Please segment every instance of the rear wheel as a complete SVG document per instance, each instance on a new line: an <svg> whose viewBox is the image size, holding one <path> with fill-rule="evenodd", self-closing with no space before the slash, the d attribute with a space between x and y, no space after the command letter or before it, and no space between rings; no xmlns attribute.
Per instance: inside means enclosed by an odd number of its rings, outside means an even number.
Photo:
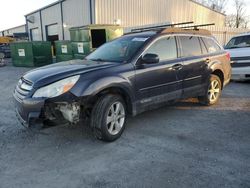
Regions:
<svg viewBox="0 0 250 188"><path fill-rule="evenodd" d="M222 84L220 79L217 75L213 75L213 73L210 78L210 81L209 86L207 90L206 95L202 96L198 98L201 104L208 105L212 105L217 103L221 94Z"/></svg>
<svg viewBox="0 0 250 188"><path fill-rule="evenodd" d="M108 141L113 141L119 138L121 135L125 127L126 115L126 108L123 98L118 95L113 95L109 94L100 98L96 103L92 111L91 118L91 127L93 128L95 136L99 139L101 140Z"/></svg>

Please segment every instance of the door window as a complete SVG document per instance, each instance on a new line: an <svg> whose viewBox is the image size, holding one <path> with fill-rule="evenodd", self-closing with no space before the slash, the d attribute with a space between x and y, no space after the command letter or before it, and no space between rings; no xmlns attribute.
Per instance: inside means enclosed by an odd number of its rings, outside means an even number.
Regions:
<svg viewBox="0 0 250 188"><path fill-rule="evenodd" d="M198 37L190 36L180 36L180 37L182 52L183 53L182 56L187 57L194 56L198 56L202 54L200 43Z"/></svg>
<svg viewBox="0 0 250 188"><path fill-rule="evenodd" d="M145 54L151 53L152 54L157 54L159 57L160 61L164 61L173 59L177 58L177 53L176 42L174 37L166 37L162 38L153 43L144 53Z"/></svg>

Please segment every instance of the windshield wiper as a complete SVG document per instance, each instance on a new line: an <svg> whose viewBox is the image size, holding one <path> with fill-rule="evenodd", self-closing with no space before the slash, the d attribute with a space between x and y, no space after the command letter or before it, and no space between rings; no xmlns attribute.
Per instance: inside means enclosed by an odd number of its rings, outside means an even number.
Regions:
<svg viewBox="0 0 250 188"><path fill-rule="evenodd" d="M99 58L95 59L88 59L92 61L102 62L106 62L106 60Z"/></svg>

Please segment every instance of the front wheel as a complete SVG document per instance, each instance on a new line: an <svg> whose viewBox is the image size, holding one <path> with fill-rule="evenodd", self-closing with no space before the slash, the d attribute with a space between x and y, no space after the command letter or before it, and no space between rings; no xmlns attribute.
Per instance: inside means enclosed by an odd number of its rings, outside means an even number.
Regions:
<svg viewBox="0 0 250 188"><path fill-rule="evenodd" d="M98 139L106 141L113 141L119 138L121 135L125 127L126 115L126 107L124 101L121 96L108 94L98 99L98 100L94 106L91 117L91 126L93 129L95 135Z"/></svg>
<svg viewBox="0 0 250 188"><path fill-rule="evenodd" d="M210 78L210 81L209 86L206 92L206 95L202 96L198 98L201 104L208 105L212 105L217 103L221 94L222 88L222 84L220 79L217 75L213 75L213 73Z"/></svg>

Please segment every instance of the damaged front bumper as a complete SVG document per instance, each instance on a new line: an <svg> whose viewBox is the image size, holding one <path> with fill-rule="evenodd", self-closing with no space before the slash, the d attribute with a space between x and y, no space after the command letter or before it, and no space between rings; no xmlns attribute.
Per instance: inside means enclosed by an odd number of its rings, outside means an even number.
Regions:
<svg viewBox="0 0 250 188"><path fill-rule="evenodd" d="M39 98L33 99L35 98L28 98L21 100L14 94L16 114L18 119L24 127L39 129L48 127L52 125L57 125L66 123L70 123L74 124L78 123L80 119L80 115L81 107L79 99L75 96L69 92L58 97L49 99Z"/></svg>

